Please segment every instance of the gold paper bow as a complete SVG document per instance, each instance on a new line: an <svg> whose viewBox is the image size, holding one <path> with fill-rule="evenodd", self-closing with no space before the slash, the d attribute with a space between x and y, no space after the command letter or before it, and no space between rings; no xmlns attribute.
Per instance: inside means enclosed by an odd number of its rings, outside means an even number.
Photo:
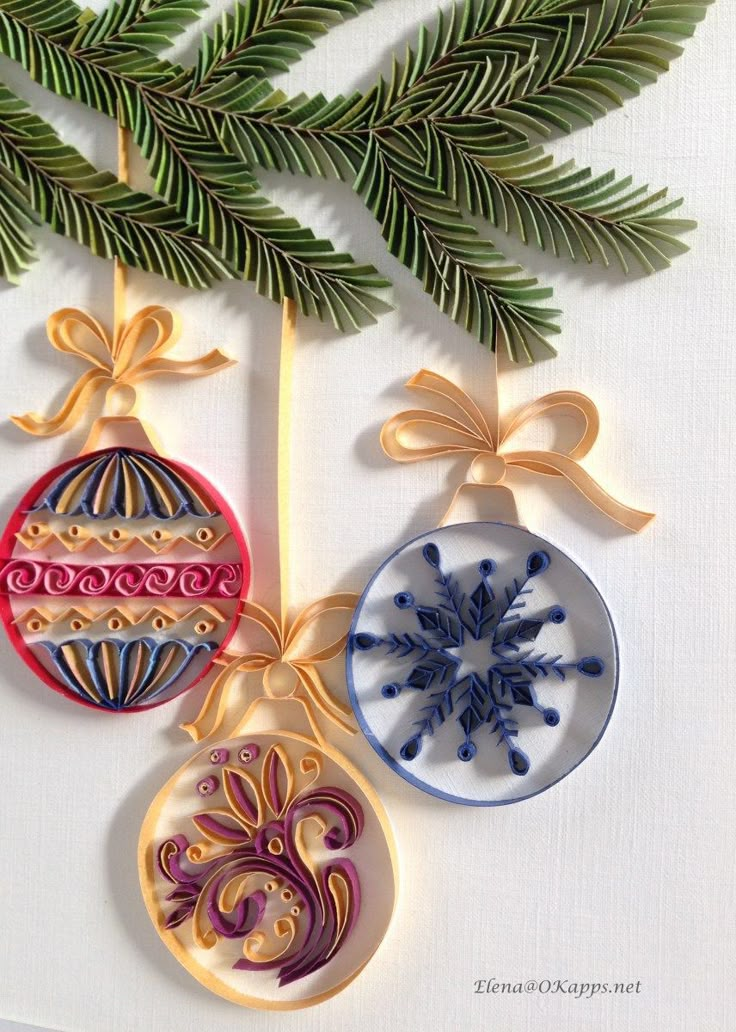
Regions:
<svg viewBox="0 0 736 1032"><path fill-rule="evenodd" d="M446 401L457 416L429 409L416 409L404 411L387 420L381 431L381 444L388 457L400 462L411 462L464 452L474 454L470 469L472 479L459 486L441 523L446 522L461 492L470 487L491 487L503 483L508 466L514 466L544 475L565 477L580 493L611 519L632 531L640 531L654 518L654 514L630 508L613 498L580 466L578 460L588 454L597 438L599 430L599 413L593 401L584 394L573 391L559 391L548 394L524 407L510 420L501 422L497 408L489 421L479 408L463 390L446 378L423 368L407 382L406 387L427 392ZM584 426L578 441L566 452L535 450L507 451L505 445L517 431L540 416L561 408L571 409L581 416ZM422 446L410 442L410 436L419 429L436 441L440 430L438 443Z"/></svg>
<svg viewBox="0 0 736 1032"><path fill-rule="evenodd" d="M131 416L137 404L135 385L145 379L164 374L194 377L206 376L235 363L216 348L200 358L189 360L176 360L163 357L178 343L181 331L180 318L169 309L156 304L142 309L129 319L121 323L112 340L99 322L84 311L73 308L63 308L52 314L47 321L47 331L50 342L55 349L81 358L94 367L79 377L56 414L47 419L34 412L11 419L24 431L39 436L50 436L62 433L76 424L83 414L93 394L101 388L107 388L108 399L123 388L128 390L127 410L119 414Z"/></svg>
<svg viewBox="0 0 736 1032"><path fill-rule="evenodd" d="M306 606L292 621L280 621L264 607L248 601L242 603L241 618L252 621L265 631L273 646L267 650L235 655L226 652L217 662L226 665L213 683L195 720L180 726L197 742L212 735L221 727L228 709L231 691L238 673L262 672L265 697L272 699L296 699L303 704L314 730L318 733L314 717L313 707L347 733L355 733L356 728L350 720L353 711L331 695L317 669L319 665L339 656L347 643L347 632L323 648L308 652L303 650L303 636L308 626L325 613L342 610L353 611L359 597L352 593L336 593Z"/></svg>

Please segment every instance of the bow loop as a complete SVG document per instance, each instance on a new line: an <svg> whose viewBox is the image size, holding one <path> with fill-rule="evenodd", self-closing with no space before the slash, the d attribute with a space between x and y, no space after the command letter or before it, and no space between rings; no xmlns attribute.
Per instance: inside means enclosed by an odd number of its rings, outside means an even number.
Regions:
<svg viewBox="0 0 736 1032"><path fill-rule="evenodd" d="M559 391L550 393L523 407L510 418L499 422L495 395L492 416L488 421L479 408L465 392L450 380L427 370L421 370L407 382L407 387L431 393L445 402L452 415L446 411L412 409L401 412L387 420L381 431L381 444L388 457L400 462L412 462L464 452L471 453L470 478L458 487L450 507L440 523L446 522L457 498L467 488L498 488L504 479L508 467L516 467L539 475L564 477L589 501L609 518L632 531L641 531L653 518L653 514L628 507L608 494L579 463L591 450L599 435L600 419L596 406L588 396L576 391ZM583 424L576 442L565 451L526 450L508 451L507 444L515 434L542 416L560 414L564 410L571 411ZM430 443L415 443L418 431Z"/></svg>
<svg viewBox="0 0 736 1032"><path fill-rule="evenodd" d="M82 417L92 398L100 389L105 388L108 402L122 399L123 415L132 415L137 405L136 384L154 376L166 374L191 377L206 376L232 365L233 361L216 349L197 359L177 360L164 357L177 343L182 332L179 316L163 306L153 305L145 307L119 326L112 339L99 321L81 309L63 308L54 313L47 322L47 332L50 342L55 349L82 359L93 367L82 374L71 388L57 413L47 418L32 412L20 417L11 417L13 422L26 432L39 436L53 436L72 428Z"/></svg>
<svg viewBox="0 0 736 1032"><path fill-rule="evenodd" d="M112 373L113 363L106 332L100 323L89 314L79 309L69 307L58 310L49 317L46 324L48 340L56 350L79 357L100 369ZM76 328L81 328L84 332L75 336Z"/></svg>
<svg viewBox="0 0 736 1032"><path fill-rule="evenodd" d="M152 305L142 309L121 325L112 346L116 378L137 378L136 374L156 362L176 345L180 338L182 329L180 317L172 311L162 306Z"/></svg>
<svg viewBox="0 0 736 1032"><path fill-rule="evenodd" d="M476 403L460 388L449 379L430 370L422 369L407 381L406 387L440 398L446 403L453 415L433 410L409 410L398 414L384 424L381 436L382 444L389 455L395 450L397 461L417 461L424 458L460 451L497 450L499 436L497 418L490 424ZM455 434L460 438L460 443L440 443L425 450L404 444L402 438L410 435L412 428L425 423L429 429L441 427L449 431L449 439Z"/></svg>
<svg viewBox="0 0 736 1032"><path fill-rule="evenodd" d="M495 450L491 441L483 436L473 427L448 415L430 410L413 409L405 411L389 419L384 425L381 432L381 443L385 452L397 461L416 461L461 452L487 452L492 454ZM443 440L433 445L420 446L410 443L416 434L424 433L431 437L437 430L444 431Z"/></svg>
<svg viewBox="0 0 736 1032"><path fill-rule="evenodd" d="M500 447L510 438L525 426L542 416L555 413L561 409L569 410L577 417L581 417L583 424L582 433L574 445L567 450L567 455L576 460L584 457L590 452L598 437L600 426L600 419L597 407L589 397L577 391L556 391L548 394L525 406L508 421L501 434Z"/></svg>
<svg viewBox="0 0 736 1032"><path fill-rule="evenodd" d="M293 621L284 641L284 657L289 661L294 655L299 659L300 653L299 644L309 628L313 630L320 617L330 612L347 611L352 613L358 600L358 596L348 591L327 596L305 607ZM335 658L344 650L347 634L343 633L337 639L315 651L311 651L309 659L301 661L312 663L321 663Z"/></svg>
<svg viewBox="0 0 736 1032"><path fill-rule="evenodd" d="M283 652L283 630L278 620L268 609L250 601L243 601L241 611L241 617L254 623L264 631L275 647L275 659L280 659Z"/></svg>
<svg viewBox="0 0 736 1032"><path fill-rule="evenodd" d="M430 370L422 369L407 382L406 386L411 389L418 389L437 396L448 402L466 423L470 431L475 433L481 440L486 441L491 449L495 450L498 442L498 426L490 424L481 410L468 394L447 378Z"/></svg>

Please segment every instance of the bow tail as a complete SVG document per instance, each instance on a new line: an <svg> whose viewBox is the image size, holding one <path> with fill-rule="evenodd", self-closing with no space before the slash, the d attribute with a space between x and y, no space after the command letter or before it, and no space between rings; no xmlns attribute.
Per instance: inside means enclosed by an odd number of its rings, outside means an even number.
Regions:
<svg viewBox="0 0 736 1032"><path fill-rule="evenodd" d="M83 414L92 396L103 383L112 381L110 373L99 369L92 369L81 375L71 389L58 412L49 418L44 418L36 413L27 413L23 416L11 416L12 422L24 431L33 435L46 437L61 434L76 424Z"/></svg>
<svg viewBox="0 0 736 1032"><path fill-rule="evenodd" d="M243 668L243 663L246 657L237 657L229 663L217 676L210 687L198 714L193 721L181 724L181 729L189 734L194 742L199 742L213 735L222 726L229 706L232 689L236 673ZM210 723L209 730L205 730Z"/></svg>
<svg viewBox="0 0 736 1032"><path fill-rule="evenodd" d="M196 359L171 359L155 356L146 357L123 374L125 381L130 383L137 382L156 376L167 374L192 378L204 377L236 364L234 359L230 358L217 348Z"/></svg>
<svg viewBox="0 0 736 1032"><path fill-rule="evenodd" d="M321 713L337 725L340 729L349 734L355 734L356 729L349 719L352 715L352 710L341 703L331 695L324 682L314 666L308 663L298 663L292 662L292 666L297 672L300 680L309 698Z"/></svg>
<svg viewBox="0 0 736 1032"><path fill-rule="evenodd" d="M525 451L505 454L507 464L545 475L565 477L579 492L605 515L627 529L635 532L642 531L654 518L654 514L627 506L611 496L591 475L584 470L574 458L559 452Z"/></svg>

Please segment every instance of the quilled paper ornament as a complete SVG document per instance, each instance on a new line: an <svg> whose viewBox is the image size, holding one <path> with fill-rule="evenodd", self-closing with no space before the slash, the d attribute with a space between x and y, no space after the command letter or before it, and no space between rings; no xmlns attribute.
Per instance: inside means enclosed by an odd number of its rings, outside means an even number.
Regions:
<svg viewBox="0 0 736 1032"><path fill-rule="evenodd" d="M465 452L472 454L471 480L460 486L441 526L403 545L380 566L367 586L356 609L348 641L347 676L351 700L365 736L384 761L413 785L450 802L495 806L529 798L561 780L589 755L605 732L615 702L618 680L618 649L609 610L589 577L561 550L519 524L512 492L502 484L509 466L566 479L608 516L632 530L641 530L653 516L622 505L605 492L578 463L596 440L599 415L590 399L576 392L561 392L543 397L504 423L486 416L459 387L437 374L422 370L407 386L443 399L442 411L413 409L388 420L382 431L382 447L391 458L406 462ZM583 417L584 431L570 452L508 450L509 437L540 414L564 409ZM515 514L509 523L493 521L446 525L459 494L478 491Z"/></svg>
<svg viewBox="0 0 736 1032"><path fill-rule="evenodd" d="M203 986L237 1004L264 1009L295 1009L323 1001L341 990L357 976L382 941L395 906L395 852L388 822L374 790L340 753L306 734L275 730L242 733L204 748L172 777L155 799L145 819L140 839L139 868L145 904L164 944Z"/></svg>
<svg viewBox="0 0 736 1032"><path fill-rule="evenodd" d="M248 599L241 602L242 629L248 640L261 639L247 652L228 650L217 662L223 668L210 686L197 717L182 728L205 747L166 783L154 800L143 823L139 845L139 875L147 910L165 946L202 985L232 1002L254 1008L284 1010L305 1007L326 1000L347 986L365 966L384 938L394 909L397 885L397 860L392 831L381 803L370 784L338 750L327 743L321 723L351 734L357 731L350 707L328 688L325 666L343 655L348 635L332 631L335 614L352 614L358 596L343 592L315 601L292 616L289 605L288 546L288 508L291 389L295 307L284 305L279 401L278 495L280 610L278 614ZM222 739L223 727L234 706L243 714L234 731ZM295 714L303 730L287 725Z"/></svg>
<svg viewBox="0 0 736 1032"><path fill-rule="evenodd" d="M31 669L50 687L85 705L112 712L140 710L166 702L200 681L231 637L251 572L246 541L228 504L199 473L158 453L153 432L133 416L136 382L163 373L196 376L208 374L231 364L218 350L192 362L166 358L181 333L175 314L154 305L119 323L111 338L97 320L78 310L64 309L50 317L47 330L53 347L85 359L93 368L79 378L58 414L48 420L32 414L14 420L25 431L45 436L62 432L81 419L90 396L101 387L124 403L124 414L97 420L81 455L49 471L27 492L11 517L0 543L0 613L11 642ZM147 447L116 446L97 449L98 438L105 428L142 437Z"/></svg>

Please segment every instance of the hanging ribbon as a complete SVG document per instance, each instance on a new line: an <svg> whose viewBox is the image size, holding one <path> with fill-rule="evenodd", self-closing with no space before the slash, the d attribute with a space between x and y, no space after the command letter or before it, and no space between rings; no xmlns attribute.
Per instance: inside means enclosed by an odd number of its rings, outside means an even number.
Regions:
<svg viewBox="0 0 736 1032"><path fill-rule="evenodd" d="M446 522L461 492L470 487L494 487L503 483L508 467L516 467L547 476L564 477L587 499L608 517L631 531L640 531L654 518L654 514L630 508L613 498L580 465L578 460L587 455L597 439L599 430L599 413L593 401L584 394L573 391L560 391L548 394L523 408L509 421L501 421L497 414L488 420L472 399L458 386L439 374L422 369L406 383L407 387L429 393L442 399L454 414L428 409L416 409L400 412L385 423L381 432L381 444L386 454L398 462L411 462L460 453L473 454L470 470L471 479L459 486L441 523ZM521 429L541 416L551 413L556 414L560 409L571 410L583 420L583 430L577 442L566 452L535 450L508 451L508 441ZM417 432L434 443L423 446L416 443Z"/></svg>
<svg viewBox="0 0 736 1032"><path fill-rule="evenodd" d="M127 397L118 400L123 409L119 415L132 416L137 404L136 385L145 379L164 374L191 377L207 376L235 363L216 348L200 358L189 360L178 360L165 357L178 342L181 332L180 318L167 308L153 304L142 309L129 319L119 323L112 339L98 321L84 311L73 308L63 308L51 315L47 323L48 340L56 350L81 358L93 367L79 377L56 414L47 418L33 412L11 420L23 430L37 436L50 436L62 433L74 426L81 418L93 395L100 389L107 389L107 402L112 402L113 396L127 392Z"/></svg>
<svg viewBox="0 0 736 1032"><path fill-rule="evenodd" d="M226 653L216 662L226 665L213 683L195 720L181 726L196 742L213 735L222 726L230 704L232 691L239 674L260 672L265 697L271 699L294 699L303 702L311 723L311 709L315 709L347 733L355 733L351 709L332 696L317 669L320 665L338 657L345 648L348 636L346 632L322 648L305 647L304 641L306 629L326 613L338 611L353 611L359 597L352 593L336 593L306 606L290 623L286 618L280 620L264 607L248 601L243 601L241 619L253 622L265 632L270 644L263 650L237 655Z"/></svg>
<svg viewBox="0 0 736 1032"><path fill-rule="evenodd" d="M317 719L321 715L350 735L356 732L351 708L333 697L317 668L339 656L346 647L348 631L322 647L313 647L314 637L320 618L327 614L342 611L352 614L359 596L346 592L333 594L306 606L292 620L289 598L289 503L293 361L295 344L296 308L293 302L286 300L283 311L280 364L278 432L278 523L280 586L279 616L255 602L243 600L240 618L255 624L265 633L268 644L263 650L241 653L227 652L216 661L224 667L212 684L196 719L181 726L195 742L213 736L223 725L233 698L233 690L244 683L240 675L254 673L259 675L263 691L250 705L239 707L237 735L244 729L257 705L265 700L291 700L301 705L318 743L325 744Z"/></svg>

